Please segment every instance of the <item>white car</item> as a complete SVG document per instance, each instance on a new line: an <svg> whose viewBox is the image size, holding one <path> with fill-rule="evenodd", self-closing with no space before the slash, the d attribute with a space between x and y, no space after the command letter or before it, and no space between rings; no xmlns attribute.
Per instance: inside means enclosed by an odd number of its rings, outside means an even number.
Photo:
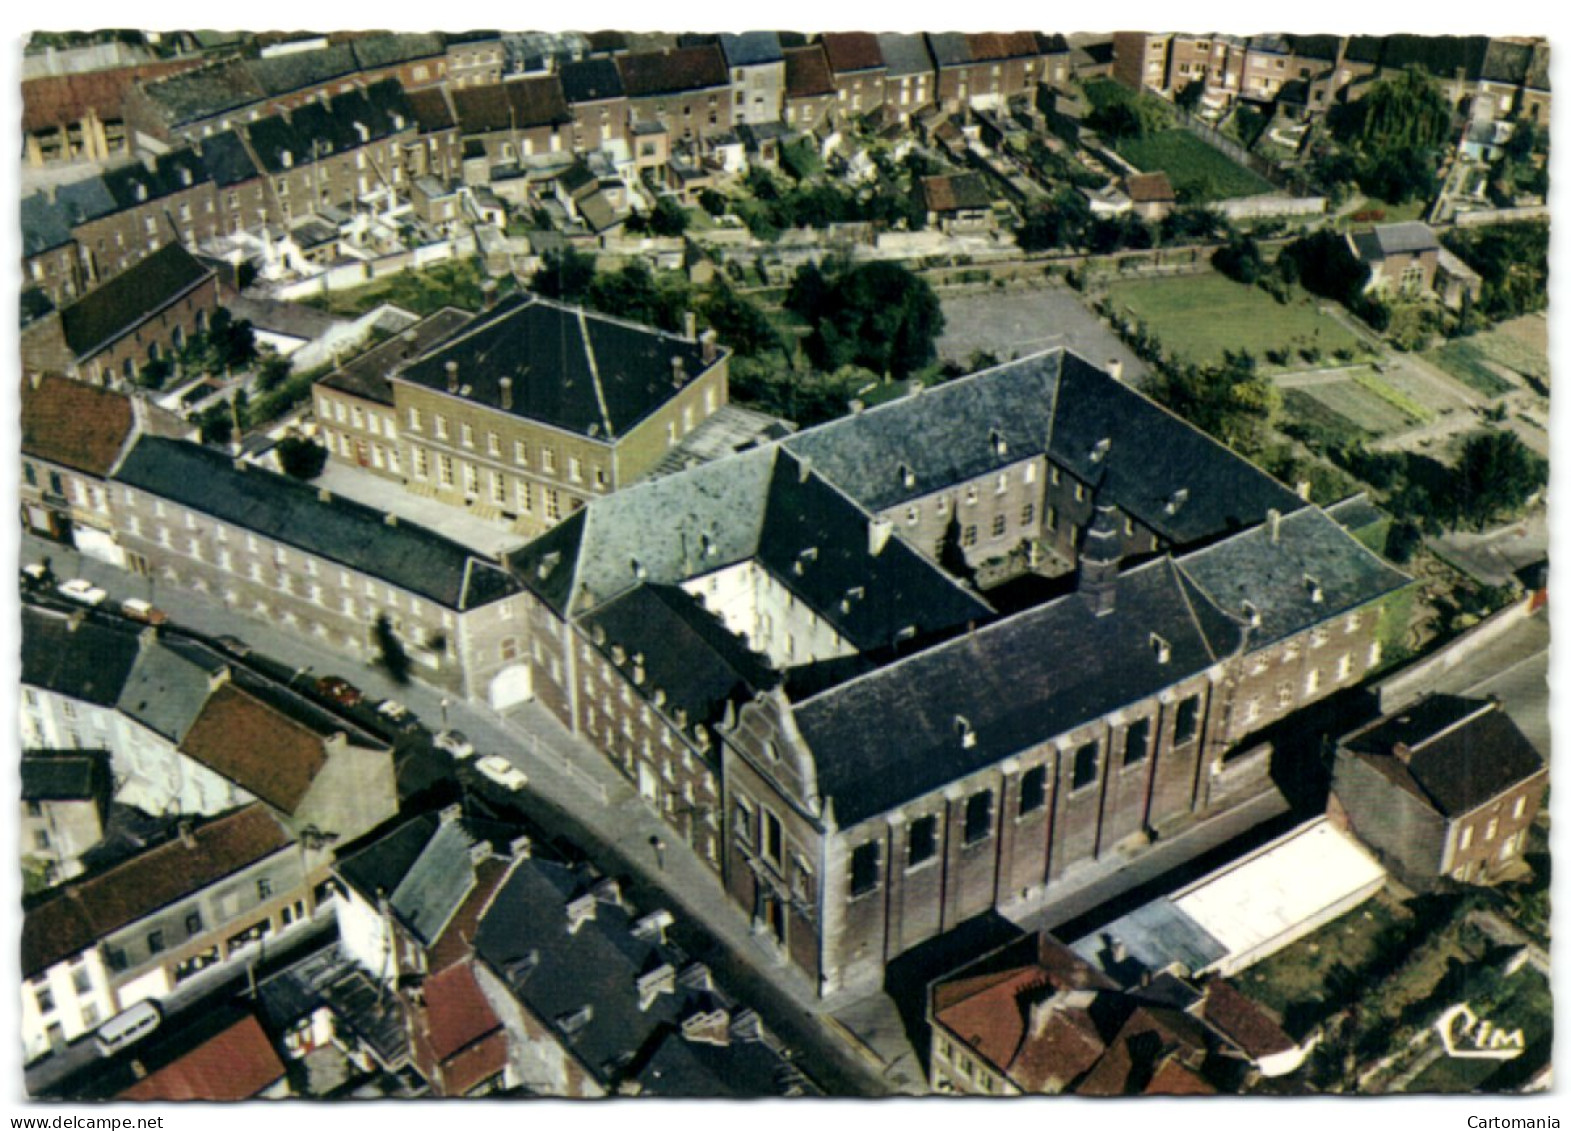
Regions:
<svg viewBox="0 0 1571 1131"><path fill-rule="evenodd" d="M108 597L107 591L95 586L86 579L76 578L65 582L59 586L57 591L66 598L82 604L95 607L104 603Z"/></svg>
<svg viewBox="0 0 1571 1131"><path fill-rule="evenodd" d="M479 759L475 764L477 771L490 780L506 789L517 791L527 786L528 778L523 772L500 756L496 755L488 755Z"/></svg>
<svg viewBox="0 0 1571 1131"><path fill-rule="evenodd" d="M404 721L409 715L408 709L401 703L393 699L386 699L376 707L377 713L387 719L396 723Z"/></svg>
<svg viewBox="0 0 1571 1131"><path fill-rule="evenodd" d="M454 730L444 730L437 735L434 740L434 745L457 759L466 759L474 755L475 749L473 745L462 732Z"/></svg>

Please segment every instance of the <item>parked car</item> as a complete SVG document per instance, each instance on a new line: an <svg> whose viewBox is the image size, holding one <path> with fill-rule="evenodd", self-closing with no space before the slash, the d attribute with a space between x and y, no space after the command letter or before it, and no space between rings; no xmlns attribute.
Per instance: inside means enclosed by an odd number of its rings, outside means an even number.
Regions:
<svg viewBox="0 0 1571 1131"><path fill-rule="evenodd" d="M213 639L215 644L229 653L238 657L248 656L252 651L251 646L241 639L232 635L222 635Z"/></svg>
<svg viewBox="0 0 1571 1131"><path fill-rule="evenodd" d="M454 730L445 730L438 733L434 740L434 745L457 759L466 759L474 755L475 749L473 745L462 732Z"/></svg>
<svg viewBox="0 0 1571 1131"><path fill-rule="evenodd" d="M65 582L58 587L57 592L68 599L92 607L96 607L104 603L108 597L107 592L85 579L77 578Z"/></svg>
<svg viewBox="0 0 1571 1131"><path fill-rule="evenodd" d="M144 600L134 598L122 601L121 610L123 615L130 619L153 625L160 625L166 623L168 619L168 614Z"/></svg>
<svg viewBox="0 0 1571 1131"><path fill-rule="evenodd" d="M514 791L522 790L527 784L528 780L524 773L499 755L488 755L479 759L475 764L476 770L491 781L507 789Z"/></svg>
<svg viewBox="0 0 1571 1131"><path fill-rule="evenodd" d="M315 688L317 693L342 706L349 707L359 706L364 697L361 691L342 677L332 676L323 676L316 681Z"/></svg>
<svg viewBox="0 0 1571 1131"><path fill-rule="evenodd" d="M103 1024L95 1033L95 1042L102 1055L109 1056L140 1040L157 1028L161 1021L161 1011L156 1002L145 1000L132 1005Z"/></svg>
<svg viewBox="0 0 1571 1131"><path fill-rule="evenodd" d="M41 563L31 563L22 567L21 572L21 585L26 590L35 590L48 587L53 582L53 574L49 567Z"/></svg>
<svg viewBox="0 0 1571 1131"><path fill-rule="evenodd" d="M388 699L379 704L376 709L378 715L398 729L403 730L408 730L418 726L419 721L416 715L400 702L392 699Z"/></svg>

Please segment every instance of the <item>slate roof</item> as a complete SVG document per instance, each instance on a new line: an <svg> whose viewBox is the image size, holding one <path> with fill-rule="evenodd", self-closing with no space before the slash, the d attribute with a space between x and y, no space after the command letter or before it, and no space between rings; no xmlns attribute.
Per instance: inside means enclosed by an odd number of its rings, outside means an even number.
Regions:
<svg viewBox="0 0 1571 1131"><path fill-rule="evenodd" d="M722 33L718 38L727 66L734 68L764 65L783 62L783 56L779 35L772 31L749 31L741 33Z"/></svg>
<svg viewBox="0 0 1571 1131"><path fill-rule="evenodd" d="M1371 501L1365 493L1361 492L1330 506L1323 508L1326 514L1334 519L1346 529L1356 532L1388 520L1390 516Z"/></svg>
<svg viewBox="0 0 1571 1131"><path fill-rule="evenodd" d="M1419 253L1437 249L1440 243L1430 227L1418 220L1400 223L1376 226L1372 233L1382 256Z"/></svg>
<svg viewBox="0 0 1571 1131"><path fill-rule="evenodd" d="M611 58L596 57L562 64L559 73L560 81L565 101L570 105L595 102L623 97L622 79L616 64Z"/></svg>
<svg viewBox="0 0 1571 1131"><path fill-rule="evenodd" d="M140 162L108 170L103 175L104 184L115 201L118 210L130 209L142 203L178 193L198 184L208 182L209 175L201 159L192 149L182 148L156 156L150 165Z"/></svg>
<svg viewBox="0 0 1571 1131"><path fill-rule="evenodd" d="M450 94L461 132L469 135L565 124L571 120L559 79L554 75L521 79L511 82L453 89Z"/></svg>
<svg viewBox="0 0 1571 1131"><path fill-rule="evenodd" d="M628 98L640 98L729 86L730 80L724 57L718 45L673 48L658 52L631 53L614 57Z"/></svg>
<svg viewBox="0 0 1571 1131"><path fill-rule="evenodd" d="M792 99L807 98L832 95L836 92L827 59L820 45L805 46L785 51L786 97Z"/></svg>
<svg viewBox="0 0 1571 1131"><path fill-rule="evenodd" d="M1071 54L1071 48L1067 38L1061 34L1050 34L1039 32L1033 32L1037 52L1042 55L1048 55Z"/></svg>
<svg viewBox="0 0 1571 1131"><path fill-rule="evenodd" d="M1168 897L1162 897L1139 907L1073 944L1076 953L1093 963L1099 963L1107 957L1106 948L1110 939L1123 944L1126 956L1124 964L1134 963L1149 971L1162 970L1176 961L1191 971L1206 969L1230 953L1230 948L1187 914ZM1109 970L1115 977L1120 972Z"/></svg>
<svg viewBox="0 0 1571 1131"><path fill-rule="evenodd" d="M1310 59L1330 63L1336 60L1340 47L1341 37L1336 35L1319 34L1289 36L1293 54L1300 59Z"/></svg>
<svg viewBox="0 0 1571 1131"><path fill-rule="evenodd" d="M118 698L117 707L125 715L174 743L181 743L214 689L215 677L227 667L214 656L173 650L160 641L143 650Z"/></svg>
<svg viewBox="0 0 1571 1131"><path fill-rule="evenodd" d="M645 688L665 692L667 715L682 709L691 724L709 723L718 718L726 701L745 702L757 691L774 685L778 680L763 658L751 651L694 597L674 585L644 584L600 606L582 619L585 626L598 639L595 628L604 632L604 644L596 645L609 659L613 645L619 645L628 659L623 666L630 671L632 656L644 656Z"/></svg>
<svg viewBox="0 0 1571 1131"><path fill-rule="evenodd" d="M950 175L926 177L921 182L927 209L934 212L946 213L964 210L987 209L992 205L984 179L980 173L963 173Z"/></svg>
<svg viewBox="0 0 1571 1131"><path fill-rule="evenodd" d="M1448 81L1460 73L1467 82L1476 81L1480 75L1489 40L1487 36L1424 36L1408 34L1384 36L1381 51L1381 68L1386 71L1397 71L1410 66L1422 67L1437 78Z"/></svg>
<svg viewBox="0 0 1571 1131"><path fill-rule="evenodd" d="M247 1016L167 1065L148 1075L120 1093L116 1098L133 1101L240 1101L255 1097L284 1077L286 1068L255 1017Z"/></svg>
<svg viewBox="0 0 1571 1131"><path fill-rule="evenodd" d="M134 428L134 411L128 396L58 375L42 375L35 389L31 379L23 378L20 401L21 447L22 454L102 478L107 476Z"/></svg>
<svg viewBox="0 0 1571 1131"><path fill-rule="evenodd" d="M1251 648L1265 646L1337 617L1411 584L1411 579L1382 560L1318 508L1307 507L1281 518L1278 539L1273 541L1269 523L1185 555L1179 563L1183 571L1212 601L1236 618L1247 619L1246 602L1258 613L1259 624L1250 633Z"/></svg>
<svg viewBox="0 0 1571 1131"><path fill-rule="evenodd" d="M923 73L933 73L934 66L925 37L919 33L883 33L878 35L879 51L885 61L887 77L898 78Z"/></svg>
<svg viewBox="0 0 1571 1131"><path fill-rule="evenodd" d="M174 129L198 121L220 115L266 99L267 92L243 60L227 58L208 67L136 83L159 113L167 128Z"/></svg>
<svg viewBox="0 0 1571 1131"><path fill-rule="evenodd" d="M1545 769L1544 760L1496 702L1445 695L1432 695L1389 716L1344 741L1347 748L1381 770L1391 780L1430 805L1444 817L1463 816ZM1405 764L1394 753L1399 742L1410 750L1410 760Z"/></svg>
<svg viewBox="0 0 1571 1131"><path fill-rule="evenodd" d="M1077 593L981 628L796 704L795 721L806 745L815 752L820 795L833 801L839 827L848 828L1039 743L1146 698L1203 671L1238 647L1242 632L1204 603L1168 559L1159 559L1117 577L1114 612L1098 617ZM1161 662L1151 638L1155 632L1169 645L1168 662ZM957 718L965 719L975 740L969 747L961 741Z"/></svg>
<svg viewBox="0 0 1571 1131"><path fill-rule="evenodd" d="M444 87L434 87L405 92L419 133L425 135L456 127L456 121Z"/></svg>
<svg viewBox="0 0 1571 1131"><path fill-rule="evenodd" d="M825 32L819 38L832 71L837 75L884 69L885 64L878 36L867 32Z"/></svg>
<svg viewBox="0 0 1571 1131"><path fill-rule="evenodd" d="M62 331L68 346L79 363L88 360L163 308L213 275L213 271L194 257L180 243L170 243L60 311Z"/></svg>
<svg viewBox="0 0 1571 1131"><path fill-rule="evenodd" d="M124 97L134 82L189 70L202 64L194 59L174 60L114 67L93 71L41 76L23 81L21 88L23 107L23 130L28 132L75 124L92 113L103 123L122 119Z"/></svg>
<svg viewBox="0 0 1571 1131"><path fill-rule="evenodd" d="M355 59L361 70L370 70L445 54L446 46L441 35L433 33L387 33L354 40L351 45Z"/></svg>
<svg viewBox="0 0 1571 1131"><path fill-rule="evenodd" d="M79 613L71 615L24 604L22 608L21 683L106 708L115 706L141 649L140 633L127 625L86 619Z"/></svg>
<svg viewBox="0 0 1571 1131"><path fill-rule="evenodd" d="M263 118L246 126L252 149L266 172L275 174L310 163L313 159L346 153L388 137L414 124L413 110L396 79L387 79L368 87L339 94L326 101L314 100L288 113Z"/></svg>
<svg viewBox="0 0 1571 1131"><path fill-rule="evenodd" d="M188 728L180 746L182 752L283 813L294 814L319 775L329 760L322 738L308 727L233 686L223 686L212 693Z"/></svg>
<svg viewBox="0 0 1571 1131"><path fill-rule="evenodd" d="M115 480L378 578L459 612L474 609L517 591L517 583L501 569L447 538L407 522L389 525L380 511L335 496L326 502L307 484L253 466L242 470L224 454L197 445L145 435L139 439L114 476Z"/></svg>
<svg viewBox="0 0 1571 1131"><path fill-rule="evenodd" d="M524 860L497 894L475 937L475 952L537 1019L603 1084L617 1079L655 1034L683 1019L681 994L662 994L642 1010L636 986L639 976L670 960L657 944L632 935L633 916L621 905L593 896L594 918L569 934L566 904L591 891L590 878L575 870L537 857Z"/></svg>
<svg viewBox="0 0 1571 1131"><path fill-rule="evenodd" d="M362 354L321 379L318 384L389 406L394 405L394 392L387 375L399 362L414 357L435 343L451 336L475 319L473 314L452 307L440 310L391 339Z"/></svg>
<svg viewBox="0 0 1571 1131"><path fill-rule="evenodd" d="M71 218L46 193L38 191L20 200L20 216L23 250L25 256L34 256L70 243L73 238Z"/></svg>
<svg viewBox="0 0 1571 1131"><path fill-rule="evenodd" d="M352 46L348 44L337 44L314 50L293 52L248 61L247 68L259 88L269 97L279 97L355 74L359 69Z"/></svg>
<svg viewBox="0 0 1571 1131"><path fill-rule="evenodd" d="M1052 430L1062 354L1051 352L967 377L803 431L782 441L782 446L874 513L1044 453Z"/></svg>
<svg viewBox="0 0 1571 1131"><path fill-rule="evenodd" d="M22 936L23 977L33 976L90 946L107 935L289 847L293 843L263 806L254 805L192 827L194 847L188 848L178 837L105 871L55 889L49 898L25 910Z"/></svg>
<svg viewBox="0 0 1571 1131"><path fill-rule="evenodd" d="M103 750L72 749L68 750L24 750L20 765L21 800L28 802L94 800L101 796L107 798L112 791L108 752Z"/></svg>
<svg viewBox="0 0 1571 1131"><path fill-rule="evenodd" d="M250 180L259 175L255 164L237 133L229 129L202 140L200 148L200 158L209 176L218 188L225 188Z"/></svg>
<svg viewBox="0 0 1571 1131"><path fill-rule="evenodd" d="M642 1061L633 1076L640 1096L700 1099L739 1099L817 1094L800 1074L764 1041L732 1039L725 1047L685 1038L675 1029L665 1030L652 1054Z"/></svg>
<svg viewBox="0 0 1571 1131"><path fill-rule="evenodd" d="M457 362L460 385L470 388L462 399L607 442L622 437L675 394L672 359L679 358L689 379L707 371L699 345L679 337L529 296L505 301L397 373L394 378L446 393L448 361ZM511 377L512 408L501 410L500 378Z"/></svg>
<svg viewBox="0 0 1571 1131"><path fill-rule="evenodd" d="M939 69L966 65L973 62L970 39L966 34L957 32L948 33L926 33L926 40L934 61Z"/></svg>

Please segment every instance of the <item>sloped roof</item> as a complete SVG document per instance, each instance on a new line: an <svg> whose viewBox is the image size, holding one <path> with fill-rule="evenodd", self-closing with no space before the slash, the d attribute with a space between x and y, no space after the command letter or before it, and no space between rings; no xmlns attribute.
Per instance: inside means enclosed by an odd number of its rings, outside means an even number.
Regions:
<svg viewBox="0 0 1571 1131"><path fill-rule="evenodd" d="M81 951L115 931L285 849L293 843L263 806L253 805L193 827L193 848L177 837L105 871L55 889L50 898L25 911L22 935L23 976L32 976Z"/></svg>
<svg viewBox="0 0 1571 1131"><path fill-rule="evenodd" d="M1176 201L1176 195L1166 172L1157 172L1133 174L1126 179L1127 194L1134 203L1170 203Z"/></svg>
<svg viewBox="0 0 1571 1131"><path fill-rule="evenodd" d="M126 395L53 374L40 376L36 389L30 379L23 379L21 391L21 453L101 478L107 476L134 428L133 406Z"/></svg>
<svg viewBox="0 0 1571 1131"><path fill-rule="evenodd" d="M391 583L458 612L476 608L518 591L517 582L500 568L461 545L424 528L402 521L390 525L382 512L335 496L324 501L312 486L253 466L243 470L224 454L194 444L143 435L115 474L116 480Z"/></svg>
<svg viewBox="0 0 1571 1131"><path fill-rule="evenodd" d="M103 750L24 750L20 765L21 801L72 801L93 800L101 795L106 799L112 791L108 752Z"/></svg>
<svg viewBox="0 0 1571 1131"><path fill-rule="evenodd" d="M427 979L424 988L431 1050L439 1061L446 1061L502 1027L475 979L470 963L460 963Z"/></svg>
<svg viewBox="0 0 1571 1131"><path fill-rule="evenodd" d="M957 32L947 33L926 33L926 39L933 58L939 69L969 64L973 61L970 39L966 34Z"/></svg>
<svg viewBox="0 0 1571 1131"><path fill-rule="evenodd" d="M504 83L451 89L450 94L461 132L468 135L563 124L571 120L559 78L554 74Z"/></svg>
<svg viewBox="0 0 1571 1131"><path fill-rule="evenodd" d="M853 680L797 704L794 718L807 746L815 752L820 795L833 799L837 818L843 828L905 803L1050 738L1147 698L1204 670L1238 647L1241 631L1212 611L1201 613L1204 601L1186 587L1170 560L1159 559L1116 578L1114 611L1099 617L1077 593L997 622ZM1151 642L1155 632L1169 645L1165 663ZM888 741L887 728L891 719L899 719L900 741ZM967 722L973 741L963 743L958 718Z"/></svg>
<svg viewBox="0 0 1571 1131"><path fill-rule="evenodd" d="M441 35L433 33L386 33L356 39L350 44L356 61L362 70L369 70L446 54L446 46Z"/></svg>
<svg viewBox="0 0 1571 1131"><path fill-rule="evenodd" d="M267 93L244 61L237 59L226 59L198 69L141 81L136 84L163 119L165 126L173 129L265 100Z"/></svg>
<svg viewBox="0 0 1571 1131"><path fill-rule="evenodd" d="M253 160L238 135L232 131L226 130L202 140L200 156L208 175L218 187L224 188L258 177L258 171Z"/></svg>
<svg viewBox="0 0 1571 1131"><path fill-rule="evenodd" d="M923 178L921 182L927 209L934 212L945 213L964 210L987 209L992 205L985 181L981 174L972 172Z"/></svg>
<svg viewBox="0 0 1571 1131"><path fill-rule="evenodd" d="M119 1099L137 1101L240 1101L255 1097L284 1077L285 1067L257 1020L249 1015L169 1064L138 1081L119 1095Z"/></svg>
<svg viewBox="0 0 1571 1131"><path fill-rule="evenodd" d="M1279 1020L1264 1006L1245 996L1226 980L1218 978L1207 983L1202 1010L1204 1019L1255 1061L1294 1049L1296 1044L1281 1027Z"/></svg>
<svg viewBox="0 0 1571 1131"><path fill-rule="evenodd" d="M722 33L718 38L727 65L734 68L779 63L783 59L780 38L776 31L755 31L739 33Z"/></svg>
<svg viewBox="0 0 1571 1131"><path fill-rule="evenodd" d="M790 49L785 52L786 96L790 99L807 98L834 95L835 88L827 59L821 46L815 45Z"/></svg>
<svg viewBox="0 0 1571 1131"><path fill-rule="evenodd" d="M182 148L154 157L150 163L139 162L108 170L103 175L103 181L119 209L123 210L179 192L209 180L210 176L201 159L192 149Z"/></svg>
<svg viewBox="0 0 1571 1131"><path fill-rule="evenodd" d="M819 38L832 71L837 75L882 69L885 65L878 35L866 32L825 32Z"/></svg>
<svg viewBox="0 0 1571 1131"><path fill-rule="evenodd" d="M100 706L114 707L123 690L142 647L140 633L124 623L87 620L82 613L67 614L26 604L22 605L21 681L28 685Z"/></svg>
<svg viewBox="0 0 1571 1131"><path fill-rule="evenodd" d="M200 713L213 689L216 677L226 666L215 657L195 651L176 651L159 641L142 650L116 704L122 713L178 745Z"/></svg>
<svg viewBox="0 0 1571 1131"><path fill-rule="evenodd" d="M213 692L190 725L180 745L181 751L282 812L293 815L329 759L322 737L300 722L229 684Z"/></svg>
<svg viewBox="0 0 1571 1131"><path fill-rule="evenodd" d="M152 253L128 269L60 311L61 327L68 346L79 363L89 359L166 306L213 275L213 271L195 258L180 243L171 243Z"/></svg>
<svg viewBox="0 0 1571 1131"><path fill-rule="evenodd" d="M436 343L453 335L474 319L473 313L447 306L405 330L395 337L354 358L320 380L318 384L388 406L394 405L394 393L388 375L399 362L418 355Z"/></svg>
<svg viewBox="0 0 1571 1131"><path fill-rule="evenodd" d="M409 91L406 95L419 132L424 135L452 128L457 124L448 99L446 86Z"/></svg>
<svg viewBox="0 0 1571 1131"><path fill-rule="evenodd" d="M505 301L395 374L395 379L446 392L448 362L456 363L464 400L607 442L623 436L674 395L673 360L680 359L687 377L696 378L711 367L703 361L702 346L679 337L529 296ZM501 409L501 378L511 378L511 409Z"/></svg>
<svg viewBox="0 0 1571 1131"><path fill-rule="evenodd" d="M1543 759L1497 702L1433 694L1344 740L1347 748L1381 770L1388 778L1447 817L1461 816L1485 804L1545 769ZM1409 750L1407 763L1395 754L1399 743Z"/></svg>
<svg viewBox="0 0 1571 1131"><path fill-rule="evenodd" d="M623 97L624 92L620 73L615 62L609 57L595 57L564 63L559 70L560 80L565 100L570 105L593 102Z"/></svg>
<svg viewBox="0 0 1571 1131"><path fill-rule="evenodd" d="M718 45L703 45L621 55L614 57L628 98L639 98L729 86L729 76L724 57Z"/></svg>
<svg viewBox="0 0 1571 1131"><path fill-rule="evenodd" d="M352 47L346 43L307 51L298 51L248 61L247 67L256 84L268 97L279 97L355 74L359 69Z"/></svg>

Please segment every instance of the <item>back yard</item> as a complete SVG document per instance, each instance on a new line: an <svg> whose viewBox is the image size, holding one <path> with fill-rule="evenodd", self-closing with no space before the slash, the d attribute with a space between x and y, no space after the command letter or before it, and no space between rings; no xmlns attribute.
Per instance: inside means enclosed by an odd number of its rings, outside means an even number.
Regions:
<svg viewBox="0 0 1571 1131"><path fill-rule="evenodd" d="M1288 304L1279 303L1259 287L1244 286L1216 273L1175 278L1121 281L1109 285L1109 296L1114 305L1145 324L1169 352L1198 364L1219 363L1225 350L1251 352L1267 371L1266 350L1318 350L1328 360L1339 348L1363 353L1361 341L1334 318L1320 312L1318 301L1299 290Z"/></svg>
<svg viewBox="0 0 1571 1131"><path fill-rule="evenodd" d="M1119 154L1145 172L1165 171L1180 202L1208 203L1231 198L1263 194L1274 190L1271 184L1250 170L1239 165L1186 130L1175 127L1136 138L1121 139L1116 145Z"/></svg>

